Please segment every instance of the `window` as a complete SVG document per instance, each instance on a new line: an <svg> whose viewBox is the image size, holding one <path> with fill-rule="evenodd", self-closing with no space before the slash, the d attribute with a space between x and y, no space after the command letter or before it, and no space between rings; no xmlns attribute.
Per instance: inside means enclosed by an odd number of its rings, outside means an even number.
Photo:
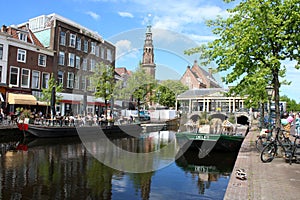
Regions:
<svg viewBox="0 0 300 200"><path fill-rule="evenodd" d="M82 81L81 79L82 83L82 90L84 90L85 92L86 88L86 77L84 76L82 76Z"/></svg>
<svg viewBox="0 0 300 200"><path fill-rule="evenodd" d="M76 45L76 49L79 50L81 50L81 38L79 38L77 37L76 41L77 41Z"/></svg>
<svg viewBox="0 0 300 200"><path fill-rule="evenodd" d="M107 49L107 60L111 62L112 60L112 53L111 49Z"/></svg>
<svg viewBox="0 0 300 200"><path fill-rule="evenodd" d="M28 88L29 88L30 82L30 70L28 69L22 69L21 74L21 87Z"/></svg>
<svg viewBox="0 0 300 200"><path fill-rule="evenodd" d="M66 41L66 33L62 31L60 33L60 45L65 45Z"/></svg>
<svg viewBox="0 0 300 200"><path fill-rule="evenodd" d="M45 68L46 64L46 55L40 54L39 53L38 64L40 66L44 66Z"/></svg>
<svg viewBox="0 0 300 200"><path fill-rule="evenodd" d="M10 85L18 87L19 85L19 69L20 68L11 66L10 69L10 79L9 83Z"/></svg>
<svg viewBox="0 0 300 200"><path fill-rule="evenodd" d="M77 56L76 57L75 67L78 69L80 69L80 58L81 57Z"/></svg>
<svg viewBox="0 0 300 200"><path fill-rule="evenodd" d="M84 40L84 52L88 53L86 52L88 52L88 41L86 40Z"/></svg>
<svg viewBox="0 0 300 200"><path fill-rule="evenodd" d="M27 42L27 33L19 32L18 34L19 40L21 40Z"/></svg>
<svg viewBox="0 0 300 200"><path fill-rule="evenodd" d="M71 53L69 53L69 57L68 66L73 67L74 67L75 61L75 54Z"/></svg>
<svg viewBox="0 0 300 200"><path fill-rule="evenodd" d="M79 83L80 79L80 76L79 75L75 75L74 78L74 87L75 89L79 89L79 85L80 81Z"/></svg>
<svg viewBox="0 0 300 200"><path fill-rule="evenodd" d="M91 53L94 54L95 54L96 50L95 47L96 49L96 43L95 42L91 42Z"/></svg>
<svg viewBox="0 0 300 200"><path fill-rule="evenodd" d="M100 53L101 59L104 59L105 57L105 51L104 47L101 47L101 52Z"/></svg>
<svg viewBox="0 0 300 200"><path fill-rule="evenodd" d="M74 34L70 34L69 46L71 47L75 47L76 39L76 35Z"/></svg>
<svg viewBox="0 0 300 200"><path fill-rule="evenodd" d="M85 58L83 59L82 68L83 70L87 70L87 59Z"/></svg>
<svg viewBox="0 0 300 200"><path fill-rule="evenodd" d="M32 88L35 89L39 89L40 87L40 72L38 71L32 71Z"/></svg>
<svg viewBox="0 0 300 200"><path fill-rule="evenodd" d="M64 65L65 55L65 53L63 52L59 52L59 60L58 64L60 65Z"/></svg>
<svg viewBox="0 0 300 200"><path fill-rule="evenodd" d="M3 44L0 44L0 60L4 59L3 58Z"/></svg>
<svg viewBox="0 0 300 200"><path fill-rule="evenodd" d="M68 88L73 88L74 84L73 86L74 82L74 73L70 72L68 72L67 85Z"/></svg>
<svg viewBox="0 0 300 200"><path fill-rule="evenodd" d="M49 85L48 82L49 84L50 74L48 73L44 73L43 71L42 76L42 88L48 88L49 86Z"/></svg>
<svg viewBox="0 0 300 200"><path fill-rule="evenodd" d="M91 87L91 81L90 83L91 79L90 77L86 77L86 84L87 90L91 91L90 85Z"/></svg>
<svg viewBox="0 0 300 200"><path fill-rule="evenodd" d="M99 46L96 46L96 55L98 58L100 53Z"/></svg>
<svg viewBox="0 0 300 200"><path fill-rule="evenodd" d="M90 71L95 71L95 68L96 64L94 59L91 59L90 62Z"/></svg>
<svg viewBox="0 0 300 200"><path fill-rule="evenodd" d="M26 50L18 49L18 52L17 61L25 63L26 61Z"/></svg>
<svg viewBox="0 0 300 200"><path fill-rule="evenodd" d="M63 79L64 73L62 71L58 71L58 82L59 86L61 83L63 86Z"/></svg>

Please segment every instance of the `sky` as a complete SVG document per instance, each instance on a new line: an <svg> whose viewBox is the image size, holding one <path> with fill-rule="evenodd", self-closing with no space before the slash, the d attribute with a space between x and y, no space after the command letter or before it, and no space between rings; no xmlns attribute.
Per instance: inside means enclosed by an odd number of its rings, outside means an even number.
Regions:
<svg viewBox="0 0 300 200"><path fill-rule="evenodd" d="M1 24L10 25L17 25L27 21L32 18L42 15L46 15L56 13L100 34L103 38L115 45L117 50L116 67L125 67L130 70L135 70L142 58L142 50L144 42L146 29L147 25L152 24L153 42L155 51L156 77L161 80L168 79L180 79L188 65L193 65L194 60L198 60L199 55L195 54L191 56L185 55L183 51L197 46L200 44L214 40L216 36L212 34L211 29L204 24L207 19L215 19L217 15L224 17L228 16L226 9L234 7L237 3L233 2L229 4L225 3L221 0L162 0L58 0L38 0L14 1L2 0L3 8L0 13L0 20ZM287 70L287 74L286 79L293 83L288 86L281 86L280 95L286 95L290 98L299 102L300 98L298 91L300 84L300 72L293 67L294 62L286 62ZM224 72L214 76L218 80L227 73ZM213 65L209 66L201 66L205 69L216 66Z"/></svg>

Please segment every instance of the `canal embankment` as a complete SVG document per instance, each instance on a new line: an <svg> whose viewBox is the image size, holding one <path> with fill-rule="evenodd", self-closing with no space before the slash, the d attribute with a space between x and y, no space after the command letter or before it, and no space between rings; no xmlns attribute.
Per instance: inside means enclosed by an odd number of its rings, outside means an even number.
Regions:
<svg viewBox="0 0 300 200"><path fill-rule="evenodd" d="M300 184L300 164L294 163L291 165L281 158L275 158L271 163L262 163L260 159L260 154L255 147L255 141L260 131L254 125L250 130L243 142L239 151L227 188L224 199L229 200L233 200L237 199L242 200L249 199L253 200L266 199L284 199L295 200L300 198L300 192L299 188ZM247 179L245 180L236 179L235 171L239 169L244 169L247 175Z"/></svg>

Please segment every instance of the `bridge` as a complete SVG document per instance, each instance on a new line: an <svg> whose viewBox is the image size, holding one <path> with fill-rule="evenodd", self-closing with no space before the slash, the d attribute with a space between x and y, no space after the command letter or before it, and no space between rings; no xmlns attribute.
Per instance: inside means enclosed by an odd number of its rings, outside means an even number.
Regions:
<svg viewBox="0 0 300 200"><path fill-rule="evenodd" d="M222 123L225 119L227 116L231 122L234 121L233 123L235 131L235 132L239 132L238 128L248 129L251 127L252 115L247 112L237 112L233 113L219 112L191 112L193 113L188 113L181 115L180 127L181 125L180 130L186 130L189 128L190 131L195 131L198 129L199 125L199 120L205 115L206 118L209 119L209 126L206 131L210 133L218 133L223 132L219 129L221 129ZM244 132L244 129L243 131L240 132Z"/></svg>

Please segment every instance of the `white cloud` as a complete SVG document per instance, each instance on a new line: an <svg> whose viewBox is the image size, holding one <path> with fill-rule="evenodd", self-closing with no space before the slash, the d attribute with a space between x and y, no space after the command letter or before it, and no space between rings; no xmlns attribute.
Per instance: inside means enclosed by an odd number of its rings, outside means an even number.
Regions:
<svg viewBox="0 0 300 200"><path fill-rule="evenodd" d="M138 50L138 49L132 47L132 45L131 41L127 40L120 40L115 43L116 49L116 59L120 59L125 56L127 57L129 54L131 58L132 57L137 58Z"/></svg>
<svg viewBox="0 0 300 200"><path fill-rule="evenodd" d="M122 17L126 17L133 18L134 17L133 14L132 14L128 12L118 12L118 14Z"/></svg>
<svg viewBox="0 0 300 200"><path fill-rule="evenodd" d="M88 11L85 13L93 18L93 19L97 20L101 17L99 15L94 12L90 11Z"/></svg>

